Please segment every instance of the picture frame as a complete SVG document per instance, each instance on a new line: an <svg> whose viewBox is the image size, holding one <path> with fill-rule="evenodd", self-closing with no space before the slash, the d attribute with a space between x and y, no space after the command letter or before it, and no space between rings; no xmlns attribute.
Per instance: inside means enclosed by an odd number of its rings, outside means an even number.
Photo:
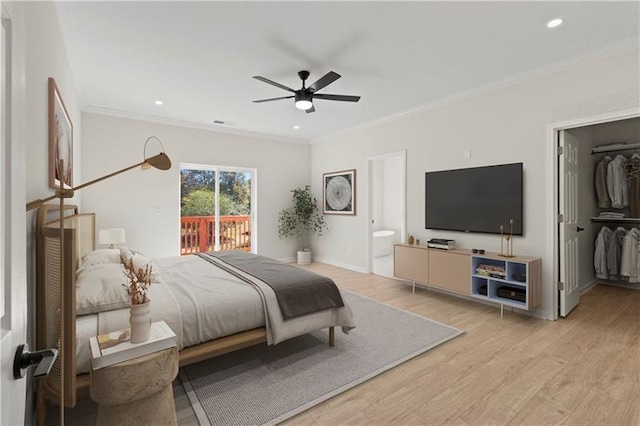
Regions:
<svg viewBox="0 0 640 426"><path fill-rule="evenodd" d="M323 214L348 215L356 215L356 170L352 169L323 174Z"/></svg>
<svg viewBox="0 0 640 426"><path fill-rule="evenodd" d="M61 179L62 177L63 187L73 188L73 125L61 96L54 78L48 78L48 123L49 145L49 187L57 189L61 187ZM58 168L60 158L64 160L64 171L60 174Z"/></svg>

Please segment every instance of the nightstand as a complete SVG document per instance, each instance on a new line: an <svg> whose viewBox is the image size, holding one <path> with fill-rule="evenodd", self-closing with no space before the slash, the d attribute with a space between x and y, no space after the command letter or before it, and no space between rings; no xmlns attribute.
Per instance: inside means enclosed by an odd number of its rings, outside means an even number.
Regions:
<svg viewBox="0 0 640 426"><path fill-rule="evenodd" d="M91 369L90 376L91 383L90 392L91 398L99 404L97 419L97 425L134 424L173 425L177 424L172 384L178 373L178 352L176 347L167 349L132 359L95 370Z"/></svg>

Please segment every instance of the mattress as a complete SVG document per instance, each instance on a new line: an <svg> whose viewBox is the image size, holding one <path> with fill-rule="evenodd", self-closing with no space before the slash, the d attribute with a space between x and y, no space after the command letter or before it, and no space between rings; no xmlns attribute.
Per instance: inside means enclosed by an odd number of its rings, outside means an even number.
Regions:
<svg viewBox="0 0 640 426"><path fill-rule="evenodd" d="M180 257L160 258L153 259L153 263L160 276L149 288L148 295L151 300L151 311L152 321L164 320L176 332L179 349L240 332L265 326L265 313L260 295L251 285L196 256L184 256ZM90 368L90 359L89 338L96 335L129 327L129 308L76 317L76 368L78 374L87 373Z"/></svg>

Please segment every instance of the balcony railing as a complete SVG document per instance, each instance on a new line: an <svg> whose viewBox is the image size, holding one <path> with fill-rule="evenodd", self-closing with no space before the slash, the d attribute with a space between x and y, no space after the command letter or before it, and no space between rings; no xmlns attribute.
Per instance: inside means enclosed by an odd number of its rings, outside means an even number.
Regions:
<svg viewBox="0 0 640 426"><path fill-rule="evenodd" d="M189 217L181 217L180 242L182 255L215 250L216 235L215 234L215 216L191 216ZM251 229L250 216L220 216L219 245L220 250L240 250L251 251Z"/></svg>

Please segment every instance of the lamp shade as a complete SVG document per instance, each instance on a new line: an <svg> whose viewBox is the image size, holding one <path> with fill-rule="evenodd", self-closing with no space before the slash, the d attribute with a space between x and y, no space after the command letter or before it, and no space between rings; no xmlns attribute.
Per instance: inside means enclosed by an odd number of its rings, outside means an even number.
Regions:
<svg viewBox="0 0 640 426"><path fill-rule="evenodd" d="M108 244L111 248L115 247L115 244L120 244L125 242L125 230L122 228L111 228L107 229L103 229L99 230L98 239L99 244Z"/></svg>

